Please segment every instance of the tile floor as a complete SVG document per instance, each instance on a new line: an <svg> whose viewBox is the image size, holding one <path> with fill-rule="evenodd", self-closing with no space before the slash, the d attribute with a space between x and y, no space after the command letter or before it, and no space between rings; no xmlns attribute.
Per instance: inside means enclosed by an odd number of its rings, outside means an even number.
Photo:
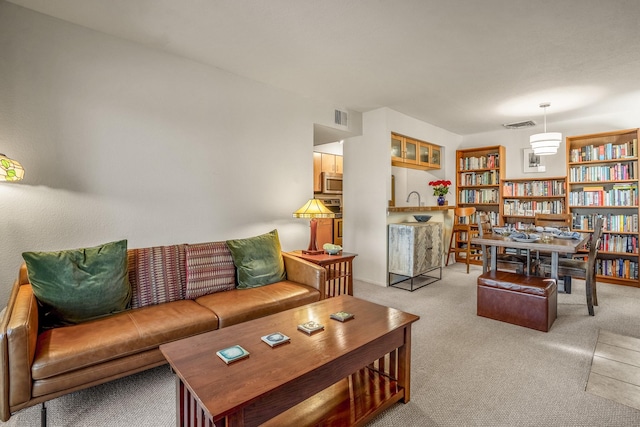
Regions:
<svg viewBox="0 0 640 427"><path fill-rule="evenodd" d="M586 390L588 392L620 403L640 410L640 338L629 337L601 330L598 339L595 350L590 374Z"/></svg>

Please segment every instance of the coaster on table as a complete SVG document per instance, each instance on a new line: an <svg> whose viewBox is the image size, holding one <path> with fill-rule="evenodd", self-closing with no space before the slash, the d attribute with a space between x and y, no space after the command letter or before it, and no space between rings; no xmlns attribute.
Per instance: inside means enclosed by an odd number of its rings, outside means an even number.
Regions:
<svg viewBox="0 0 640 427"><path fill-rule="evenodd" d="M279 332L275 332L261 337L261 340L266 343L272 347L273 347L286 343L290 341L289 337Z"/></svg>
<svg viewBox="0 0 640 427"><path fill-rule="evenodd" d="M240 346L239 345L235 345L218 351L215 354L227 364L229 364L235 361L248 357L250 353Z"/></svg>
<svg viewBox="0 0 640 427"><path fill-rule="evenodd" d="M318 323L314 321L308 321L306 322L298 325L297 328L302 331L308 334L310 334L316 331L324 329L324 325Z"/></svg>

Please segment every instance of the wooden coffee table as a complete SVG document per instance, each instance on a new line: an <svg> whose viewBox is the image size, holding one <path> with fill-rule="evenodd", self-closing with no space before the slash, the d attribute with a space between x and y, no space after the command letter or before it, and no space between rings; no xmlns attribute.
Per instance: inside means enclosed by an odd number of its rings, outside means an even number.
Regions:
<svg viewBox="0 0 640 427"><path fill-rule="evenodd" d="M177 426L256 426L262 424L277 426L288 425L314 425L326 422L336 425L363 425L377 414L399 401L407 403L410 399L411 326L418 316L358 299L347 294L258 319L162 345L160 349L177 375ZM240 345L250 353L249 357L227 365L214 353L231 345ZM261 341L260 337L275 332L280 332L290 337L291 342L273 348ZM312 319L324 325L325 329L309 335L297 329L297 325ZM343 323L329 318L330 313L344 311L355 314L354 318Z"/></svg>

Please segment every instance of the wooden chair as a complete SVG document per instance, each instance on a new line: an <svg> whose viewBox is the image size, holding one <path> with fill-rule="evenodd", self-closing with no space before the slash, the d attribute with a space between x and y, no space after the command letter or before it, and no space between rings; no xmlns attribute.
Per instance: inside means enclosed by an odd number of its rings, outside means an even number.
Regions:
<svg viewBox="0 0 640 427"><path fill-rule="evenodd" d="M515 271L520 274L529 273L528 260L526 256L511 254L502 254L498 253L496 257L496 265L498 270L504 270ZM480 237L493 233L492 226L489 217L486 213L482 212L478 216L478 230ZM489 269L491 255L485 245L481 245L482 253L487 253L487 265L483 265L483 273Z"/></svg>
<svg viewBox="0 0 640 427"><path fill-rule="evenodd" d="M572 216L570 213L564 214L548 214L536 213L534 217L534 225L537 227L545 227L566 228L570 229L572 224ZM539 265L544 262L550 263L551 254L547 252L541 252L537 251L534 263L536 271L540 272ZM562 279L564 292L567 293L571 293L571 277L567 276ZM560 257L572 257L561 254Z"/></svg>
<svg viewBox="0 0 640 427"><path fill-rule="evenodd" d="M445 265L448 266L450 255L454 253L454 259L457 258L459 253L464 253L467 272L468 275L470 262L471 258L477 258L477 254L472 254L472 248L471 239L474 233L476 233L475 228L471 225L472 217L476 211L476 207L459 207L454 209L454 219L448 253Z"/></svg>
<svg viewBox="0 0 640 427"><path fill-rule="evenodd" d="M584 279L586 288L586 297L589 315L594 316L594 306L598 305L596 288L595 271L595 264L601 240L603 224L604 221L602 217L598 217L595 222L594 229L591 240L591 244L588 256L586 260L581 259L563 258L559 259L558 264L558 276L563 278L567 276L577 278ZM551 261L540 263L541 272L546 275L550 275L551 269Z"/></svg>
<svg viewBox="0 0 640 427"><path fill-rule="evenodd" d="M572 214L548 214L536 213L534 219L534 226L551 227L571 227L572 221Z"/></svg>

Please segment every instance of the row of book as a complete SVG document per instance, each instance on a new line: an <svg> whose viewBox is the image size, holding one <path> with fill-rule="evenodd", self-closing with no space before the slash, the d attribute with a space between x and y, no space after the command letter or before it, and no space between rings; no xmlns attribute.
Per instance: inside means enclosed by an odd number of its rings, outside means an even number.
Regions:
<svg viewBox="0 0 640 427"><path fill-rule="evenodd" d="M618 207L623 206L635 207L638 206L638 190L636 186L615 186L611 189L606 190L599 188L583 188L583 191L573 191L569 193L569 206L614 206Z"/></svg>
<svg viewBox="0 0 640 427"><path fill-rule="evenodd" d="M460 158L459 170L468 170L487 169L498 168L499 164L499 153L492 153L484 156L474 157L473 156L469 157Z"/></svg>
<svg viewBox="0 0 640 427"><path fill-rule="evenodd" d="M599 214L595 213L589 214L581 214L573 213L572 229L577 230L593 230L593 226L597 217L601 216L604 220L603 225L603 230L607 232L638 232L638 214L625 215L619 214Z"/></svg>
<svg viewBox="0 0 640 427"><path fill-rule="evenodd" d="M635 235L626 235L604 234L601 240L600 251L611 252L629 253L636 254L638 253L638 237Z"/></svg>
<svg viewBox="0 0 640 427"><path fill-rule="evenodd" d="M596 274L604 276L638 280L638 262L627 259L618 258L620 259L596 259Z"/></svg>
<svg viewBox="0 0 640 427"><path fill-rule="evenodd" d="M632 141L619 144L608 143L598 146L590 145L570 150L570 162L592 161L605 160L612 160L626 158L634 158L638 156L638 152L637 139L634 138Z"/></svg>
<svg viewBox="0 0 640 427"><path fill-rule="evenodd" d="M603 166L583 166L571 167L569 173L569 178L570 182L585 182L604 181L627 180L636 179L636 162L630 163L619 163Z"/></svg>
<svg viewBox="0 0 640 427"><path fill-rule="evenodd" d="M497 170L491 170L493 171L479 172L468 172L461 174L460 181L462 186L489 185L499 185L499 174Z"/></svg>
<svg viewBox="0 0 640 427"><path fill-rule="evenodd" d="M533 216L537 213L548 214L560 214L565 212L565 203L564 199L560 199L556 200L545 201L529 200L504 200L503 205L503 214L506 215Z"/></svg>
<svg viewBox="0 0 640 427"><path fill-rule="evenodd" d="M497 189L464 189L459 192L458 201L461 203L475 203L479 204L494 203L498 203L499 195Z"/></svg>
<svg viewBox="0 0 640 427"><path fill-rule="evenodd" d="M564 180L560 181L556 180L549 180L545 181L517 182L507 182L503 184L503 197L518 196L564 196L566 193L566 184Z"/></svg>

